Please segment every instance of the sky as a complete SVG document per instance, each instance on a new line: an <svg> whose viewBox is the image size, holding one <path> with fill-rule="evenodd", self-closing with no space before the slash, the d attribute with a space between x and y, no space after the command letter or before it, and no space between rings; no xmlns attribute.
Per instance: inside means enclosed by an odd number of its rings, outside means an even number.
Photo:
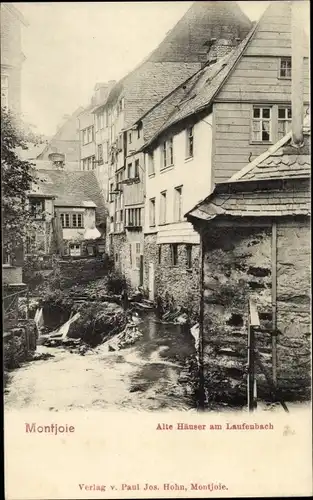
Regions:
<svg viewBox="0 0 313 500"><path fill-rule="evenodd" d="M37 133L48 135L54 134L57 126L62 120L63 115L73 113L78 107L87 105L90 101L96 82L105 82L109 80L118 80L130 71L146 57L162 40L166 34L191 6L192 2L150 2L32 2L16 4L29 23L28 27L23 27L22 38L22 49L26 59L23 65L22 82L22 109L25 119L36 128ZM270 2L259 1L238 1L239 6L252 21L259 19ZM303 2L307 8L307 19L309 19L307 2Z"/></svg>

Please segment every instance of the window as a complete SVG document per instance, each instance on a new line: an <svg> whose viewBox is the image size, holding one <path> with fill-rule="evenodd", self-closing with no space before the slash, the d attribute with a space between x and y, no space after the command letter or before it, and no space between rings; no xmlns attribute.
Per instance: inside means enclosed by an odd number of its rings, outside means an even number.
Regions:
<svg viewBox="0 0 313 500"><path fill-rule="evenodd" d="M171 262L173 266L176 266L178 263L178 244L172 244L170 245L171 255Z"/></svg>
<svg viewBox="0 0 313 500"><path fill-rule="evenodd" d="M181 186L174 189L174 221L177 222L182 220L182 186Z"/></svg>
<svg viewBox="0 0 313 500"><path fill-rule="evenodd" d="M2 251L2 265L6 266L10 266L11 264L11 257L9 252L3 248Z"/></svg>
<svg viewBox="0 0 313 500"><path fill-rule="evenodd" d="M142 209L140 208L133 208L131 209L127 209L126 212L126 226L129 227L141 227L142 223Z"/></svg>
<svg viewBox="0 0 313 500"><path fill-rule="evenodd" d="M7 108L8 108L9 100L9 79L7 75L1 75L1 106Z"/></svg>
<svg viewBox="0 0 313 500"><path fill-rule="evenodd" d="M95 169L96 166L95 161L95 156L92 156L88 158L88 170L92 170Z"/></svg>
<svg viewBox="0 0 313 500"><path fill-rule="evenodd" d="M139 177L139 160L137 160L139 159L135 160L135 177Z"/></svg>
<svg viewBox="0 0 313 500"><path fill-rule="evenodd" d="M29 201L30 206L30 210L32 215L35 219L43 219L44 217L44 200L42 199L30 198Z"/></svg>
<svg viewBox="0 0 313 500"><path fill-rule="evenodd" d="M114 188L114 184L112 183L110 183L109 192L109 201L111 204L114 200L114 193L113 195Z"/></svg>
<svg viewBox="0 0 313 500"><path fill-rule="evenodd" d="M162 258L162 247L160 244L158 247L158 264L161 264Z"/></svg>
<svg viewBox="0 0 313 500"><path fill-rule="evenodd" d="M129 144L133 143L132 142L132 134L133 133L129 132Z"/></svg>
<svg viewBox="0 0 313 500"><path fill-rule="evenodd" d="M139 243L135 243L135 264L137 269L140 269L140 262L141 248L141 244Z"/></svg>
<svg viewBox="0 0 313 500"><path fill-rule="evenodd" d="M138 125L137 132L137 138L140 139L141 134L141 130L139 126Z"/></svg>
<svg viewBox="0 0 313 500"><path fill-rule="evenodd" d="M186 152L186 158L188 158L193 157L194 151L194 144L193 127L189 127L186 132L187 136L186 139L187 143Z"/></svg>
<svg viewBox="0 0 313 500"><path fill-rule="evenodd" d="M186 247L186 265L187 269L191 269L192 267L192 246L191 244L187 244Z"/></svg>
<svg viewBox="0 0 313 500"><path fill-rule="evenodd" d="M81 246L78 244L70 244L69 248L70 250L70 255L73 256L80 256L81 254Z"/></svg>
<svg viewBox="0 0 313 500"><path fill-rule="evenodd" d="M151 227L155 226L155 198L153 198L149 200L149 226Z"/></svg>
<svg viewBox="0 0 313 500"><path fill-rule="evenodd" d="M167 196L167 192L165 191L161 193L160 198L160 224L165 224L166 222L166 212Z"/></svg>
<svg viewBox="0 0 313 500"><path fill-rule="evenodd" d="M66 228L70 227L70 218L69 214L67 214L61 213L60 215L62 228Z"/></svg>
<svg viewBox="0 0 313 500"><path fill-rule="evenodd" d="M286 135L291 129L292 120L292 116L291 107L278 107L278 139L280 139Z"/></svg>
<svg viewBox="0 0 313 500"><path fill-rule="evenodd" d="M129 253L130 262L131 267L132 265L132 243L130 243L129 245L130 255Z"/></svg>
<svg viewBox="0 0 313 500"><path fill-rule="evenodd" d="M125 102L124 98L125 97L121 98L119 102L118 109L119 112L123 111L125 106Z"/></svg>
<svg viewBox="0 0 313 500"><path fill-rule="evenodd" d="M98 164L103 164L103 144L99 144L97 147L98 151Z"/></svg>
<svg viewBox="0 0 313 500"><path fill-rule="evenodd" d="M154 155L154 153L153 152L148 154L148 174L151 175L155 173Z"/></svg>
<svg viewBox="0 0 313 500"><path fill-rule="evenodd" d="M94 128L95 127L91 126L83 130L82 131L82 135L83 145L89 144L90 143L94 141Z"/></svg>
<svg viewBox="0 0 313 500"><path fill-rule="evenodd" d="M108 141L105 141L103 145L102 154L103 152L103 162L106 163L108 162L109 152Z"/></svg>
<svg viewBox="0 0 313 500"><path fill-rule="evenodd" d="M162 149L162 168L165 168L169 166L173 165L173 138L171 138L163 142Z"/></svg>
<svg viewBox="0 0 313 500"><path fill-rule="evenodd" d="M265 107L253 106L252 133L252 141L259 142L271 142L271 107Z"/></svg>
<svg viewBox="0 0 313 500"><path fill-rule="evenodd" d="M105 113L101 112L97 114L96 117L97 130L103 129L104 127L104 114Z"/></svg>
<svg viewBox="0 0 313 500"><path fill-rule="evenodd" d="M84 227L83 218L83 214L79 213L75 213L71 214L72 213L61 213L60 216L62 228L82 228Z"/></svg>
<svg viewBox="0 0 313 500"><path fill-rule="evenodd" d="M288 58L281 58L280 60L279 77L282 78L287 79L291 79L291 70L292 66L291 57L286 57Z"/></svg>
<svg viewBox="0 0 313 500"><path fill-rule="evenodd" d="M127 176L129 179L133 177L132 167L132 163L129 163L127 169Z"/></svg>
<svg viewBox="0 0 313 500"><path fill-rule="evenodd" d="M118 150L121 151L123 150L123 136L121 133L118 137Z"/></svg>

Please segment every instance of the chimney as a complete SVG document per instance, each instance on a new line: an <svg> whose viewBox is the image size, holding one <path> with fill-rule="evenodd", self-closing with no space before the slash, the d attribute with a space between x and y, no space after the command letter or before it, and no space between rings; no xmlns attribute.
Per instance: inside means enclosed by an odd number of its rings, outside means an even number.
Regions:
<svg viewBox="0 0 313 500"><path fill-rule="evenodd" d="M48 156L49 161L51 161L53 167L60 168L64 168L65 162L65 156L63 153L53 152L54 153L50 153Z"/></svg>
<svg viewBox="0 0 313 500"><path fill-rule="evenodd" d="M207 54L207 62L212 63L210 64L215 63L215 62L223 57L233 50L234 46L236 42L229 39L223 38L215 39L217 38L211 38L210 42L208 44L209 48Z"/></svg>
<svg viewBox="0 0 313 500"><path fill-rule="evenodd" d="M291 4L291 41L292 45L291 74L292 78L291 82L292 88L292 143L296 146L300 146L303 142L303 120L304 116L303 95L303 78L304 50L303 30L298 2L294 1Z"/></svg>

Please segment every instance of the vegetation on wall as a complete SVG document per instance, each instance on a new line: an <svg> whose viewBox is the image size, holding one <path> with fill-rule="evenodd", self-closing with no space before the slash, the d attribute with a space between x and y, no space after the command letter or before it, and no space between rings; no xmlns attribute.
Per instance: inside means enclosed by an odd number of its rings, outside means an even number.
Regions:
<svg viewBox="0 0 313 500"><path fill-rule="evenodd" d="M12 112L2 109L1 112L1 163L2 197L2 213L3 247L14 259L14 250L23 243L25 237L33 222L33 218L31 214L27 209L27 192L35 181L32 172L32 165L29 161L20 159L17 152L17 148L28 149L27 142L31 142L35 143L38 139L34 135L24 131L23 126L15 117Z"/></svg>

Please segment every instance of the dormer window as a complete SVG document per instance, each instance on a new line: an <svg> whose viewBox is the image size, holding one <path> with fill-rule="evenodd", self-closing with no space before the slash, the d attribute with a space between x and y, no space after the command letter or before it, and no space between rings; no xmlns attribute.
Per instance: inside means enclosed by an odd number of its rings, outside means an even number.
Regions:
<svg viewBox="0 0 313 500"><path fill-rule="evenodd" d="M287 57L285 58L281 58L280 60L279 77L283 79L291 79L291 70L292 66L291 57Z"/></svg>

